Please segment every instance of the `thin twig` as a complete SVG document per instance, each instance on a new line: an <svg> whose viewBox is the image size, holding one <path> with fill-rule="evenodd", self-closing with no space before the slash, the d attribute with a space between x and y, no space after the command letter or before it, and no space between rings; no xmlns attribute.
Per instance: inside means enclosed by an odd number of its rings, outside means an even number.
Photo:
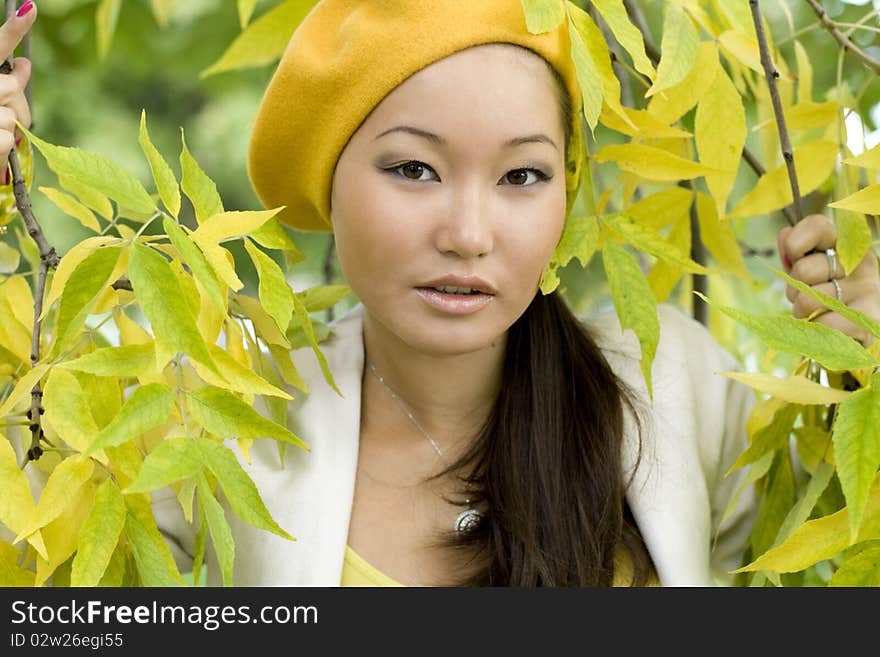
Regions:
<svg viewBox="0 0 880 657"><path fill-rule="evenodd" d="M25 223L29 234L38 246L40 257L40 267L38 280L34 293L34 314L32 338L32 348L30 358L32 367L36 366L40 356L40 330L43 298L48 270L58 266L60 259L55 250L46 239L40 226L33 213L26 185L15 146L14 144L9 156L9 165L12 171L14 195L17 207ZM24 456L22 467L29 461L38 459L43 452L39 442L47 440L41 426L42 404L42 391L38 381L31 390L31 404L26 416L30 421L29 427L32 435L30 446ZM16 11L17 0L5 0L5 17L7 21L13 17ZM2 65L5 72L11 72L13 68L13 52Z"/></svg>
<svg viewBox="0 0 880 657"><path fill-rule="evenodd" d="M843 48L851 52L860 59L876 73L880 73L880 62L869 55L852 42L849 38L840 31L836 23L830 19L821 4L815 0L806 0L818 18L822 25Z"/></svg>
<svg viewBox="0 0 880 657"><path fill-rule="evenodd" d="M758 0L749 0L750 7L760 50L761 62L766 76L777 125L782 152L786 165L792 193L794 211L796 222L803 218L798 180L794 160L793 151L785 121L782 103L777 84L779 73L772 61Z"/></svg>

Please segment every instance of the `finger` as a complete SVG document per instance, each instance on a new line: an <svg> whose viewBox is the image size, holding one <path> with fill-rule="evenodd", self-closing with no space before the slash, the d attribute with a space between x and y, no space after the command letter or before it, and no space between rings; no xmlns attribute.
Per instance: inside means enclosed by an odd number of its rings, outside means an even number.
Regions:
<svg viewBox="0 0 880 657"><path fill-rule="evenodd" d="M786 235L784 239L785 252L793 263L813 249L826 249L834 246L837 239L837 230L835 225L822 214L814 214L806 217L795 225Z"/></svg>
<svg viewBox="0 0 880 657"><path fill-rule="evenodd" d="M792 262L785 250L785 239L793 227L791 226L785 226L777 233L777 242L778 252L782 263L785 269L786 273L789 273L792 267Z"/></svg>
<svg viewBox="0 0 880 657"><path fill-rule="evenodd" d="M790 276L809 285L814 285L831 280L831 270L828 256L823 250L822 252L806 255L795 262L791 268ZM835 255L835 273L834 278L838 279L845 277L839 261Z"/></svg>
<svg viewBox="0 0 880 657"><path fill-rule="evenodd" d="M21 6L18 11L20 12L30 5L31 9L21 16L14 16L3 24L0 28L0 59L5 60L12 56L16 48L33 24L36 18L37 12L36 6L31 2Z"/></svg>
<svg viewBox="0 0 880 657"><path fill-rule="evenodd" d="M792 303L792 312L795 317L800 318L806 317L818 309L824 312L829 312L826 306L804 293L797 290L789 285L786 290L786 295ZM813 289L823 293L828 296L836 299L837 295L836 288L831 281L811 286ZM837 281L841 291L841 296L840 301L847 303L850 294L852 290L845 280ZM793 291L790 296L790 290Z"/></svg>
<svg viewBox="0 0 880 657"><path fill-rule="evenodd" d="M22 94L31 76L31 61L23 57L18 57L13 60L14 64L13 70L9 74L0 75L0 104L8 104L17 95Z"/></svg>

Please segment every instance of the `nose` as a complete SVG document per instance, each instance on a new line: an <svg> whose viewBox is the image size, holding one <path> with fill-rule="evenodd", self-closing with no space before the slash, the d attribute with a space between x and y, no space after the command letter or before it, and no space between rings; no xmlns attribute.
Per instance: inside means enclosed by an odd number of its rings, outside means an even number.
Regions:
<svg viewBox="0 0 880 657"><path fill-rule="evenodd" d="M485 196L473 185L455 197L447 217L441 222L436 234L437 249L443 253L453 253L463 258L481 257L491 252L494 244L494 227L488 202Z"/></svg>

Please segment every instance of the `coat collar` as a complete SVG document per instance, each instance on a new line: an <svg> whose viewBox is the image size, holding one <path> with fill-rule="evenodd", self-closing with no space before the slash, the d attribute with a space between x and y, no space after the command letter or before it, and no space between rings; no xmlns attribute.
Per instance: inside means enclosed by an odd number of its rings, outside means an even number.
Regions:
<svg viewBox="0 0 880 657"><path fill-rule="evenodd" d="M314 356L307 358L310 348L301 349L295 361L311 391L298 397L289 405L289 426L311 447L311 451L287 449L288 467L275 492L265 491L264 497L278 523L299 537L284 568L283 582L309 586L337 586L340 582L355 487L360 431L361 391L364 362L363 327L363 304L359 303L329 325L333 333L320 347L342 396L338 395L326 382ZM674 416L669 423L655 426L653 410L645 419L649 446L626 497L663 585L711 585L706 546L701 545L702 531L688 525L687 518L702 517L702 510L693 501L693 476L700 477L692 462L686 472L669 466L681 459L681 450L687 448L677 440L682 429ZM600 315L590 320L599 343L617 373L642 392L637 342L633 353L632 336L621 331L614 313ZM622 462L627 465L635 462L636 450L628 423ZM663 362L659 354L655 364L655 404L666 404L656 365ZM262 548L272 551L272 543L285 540L260 532ZM259 550L255 544L238 551ZM676 396L684 394L679 387L670 393ZM277 454L269 457L277 463ZM236 564L237 569L250 566Z"/></svg>

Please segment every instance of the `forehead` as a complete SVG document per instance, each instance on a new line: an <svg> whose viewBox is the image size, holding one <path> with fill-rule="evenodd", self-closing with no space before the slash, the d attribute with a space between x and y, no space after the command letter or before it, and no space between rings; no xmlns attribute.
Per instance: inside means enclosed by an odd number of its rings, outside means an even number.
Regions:
<svg viewBox="0 0 880 657"><path fill-rule="evenodd" d="M416 121L428 128L444 126L455 130L462 122L470 124L485 122L505 130L526 130L540 127L550 131L557 126L559 113L556 83L549 65L535 53L511 44L486 44L457 52L422 69L401 83L380 102L367 120L371 128L379 128L403 120Z"/></svg>

